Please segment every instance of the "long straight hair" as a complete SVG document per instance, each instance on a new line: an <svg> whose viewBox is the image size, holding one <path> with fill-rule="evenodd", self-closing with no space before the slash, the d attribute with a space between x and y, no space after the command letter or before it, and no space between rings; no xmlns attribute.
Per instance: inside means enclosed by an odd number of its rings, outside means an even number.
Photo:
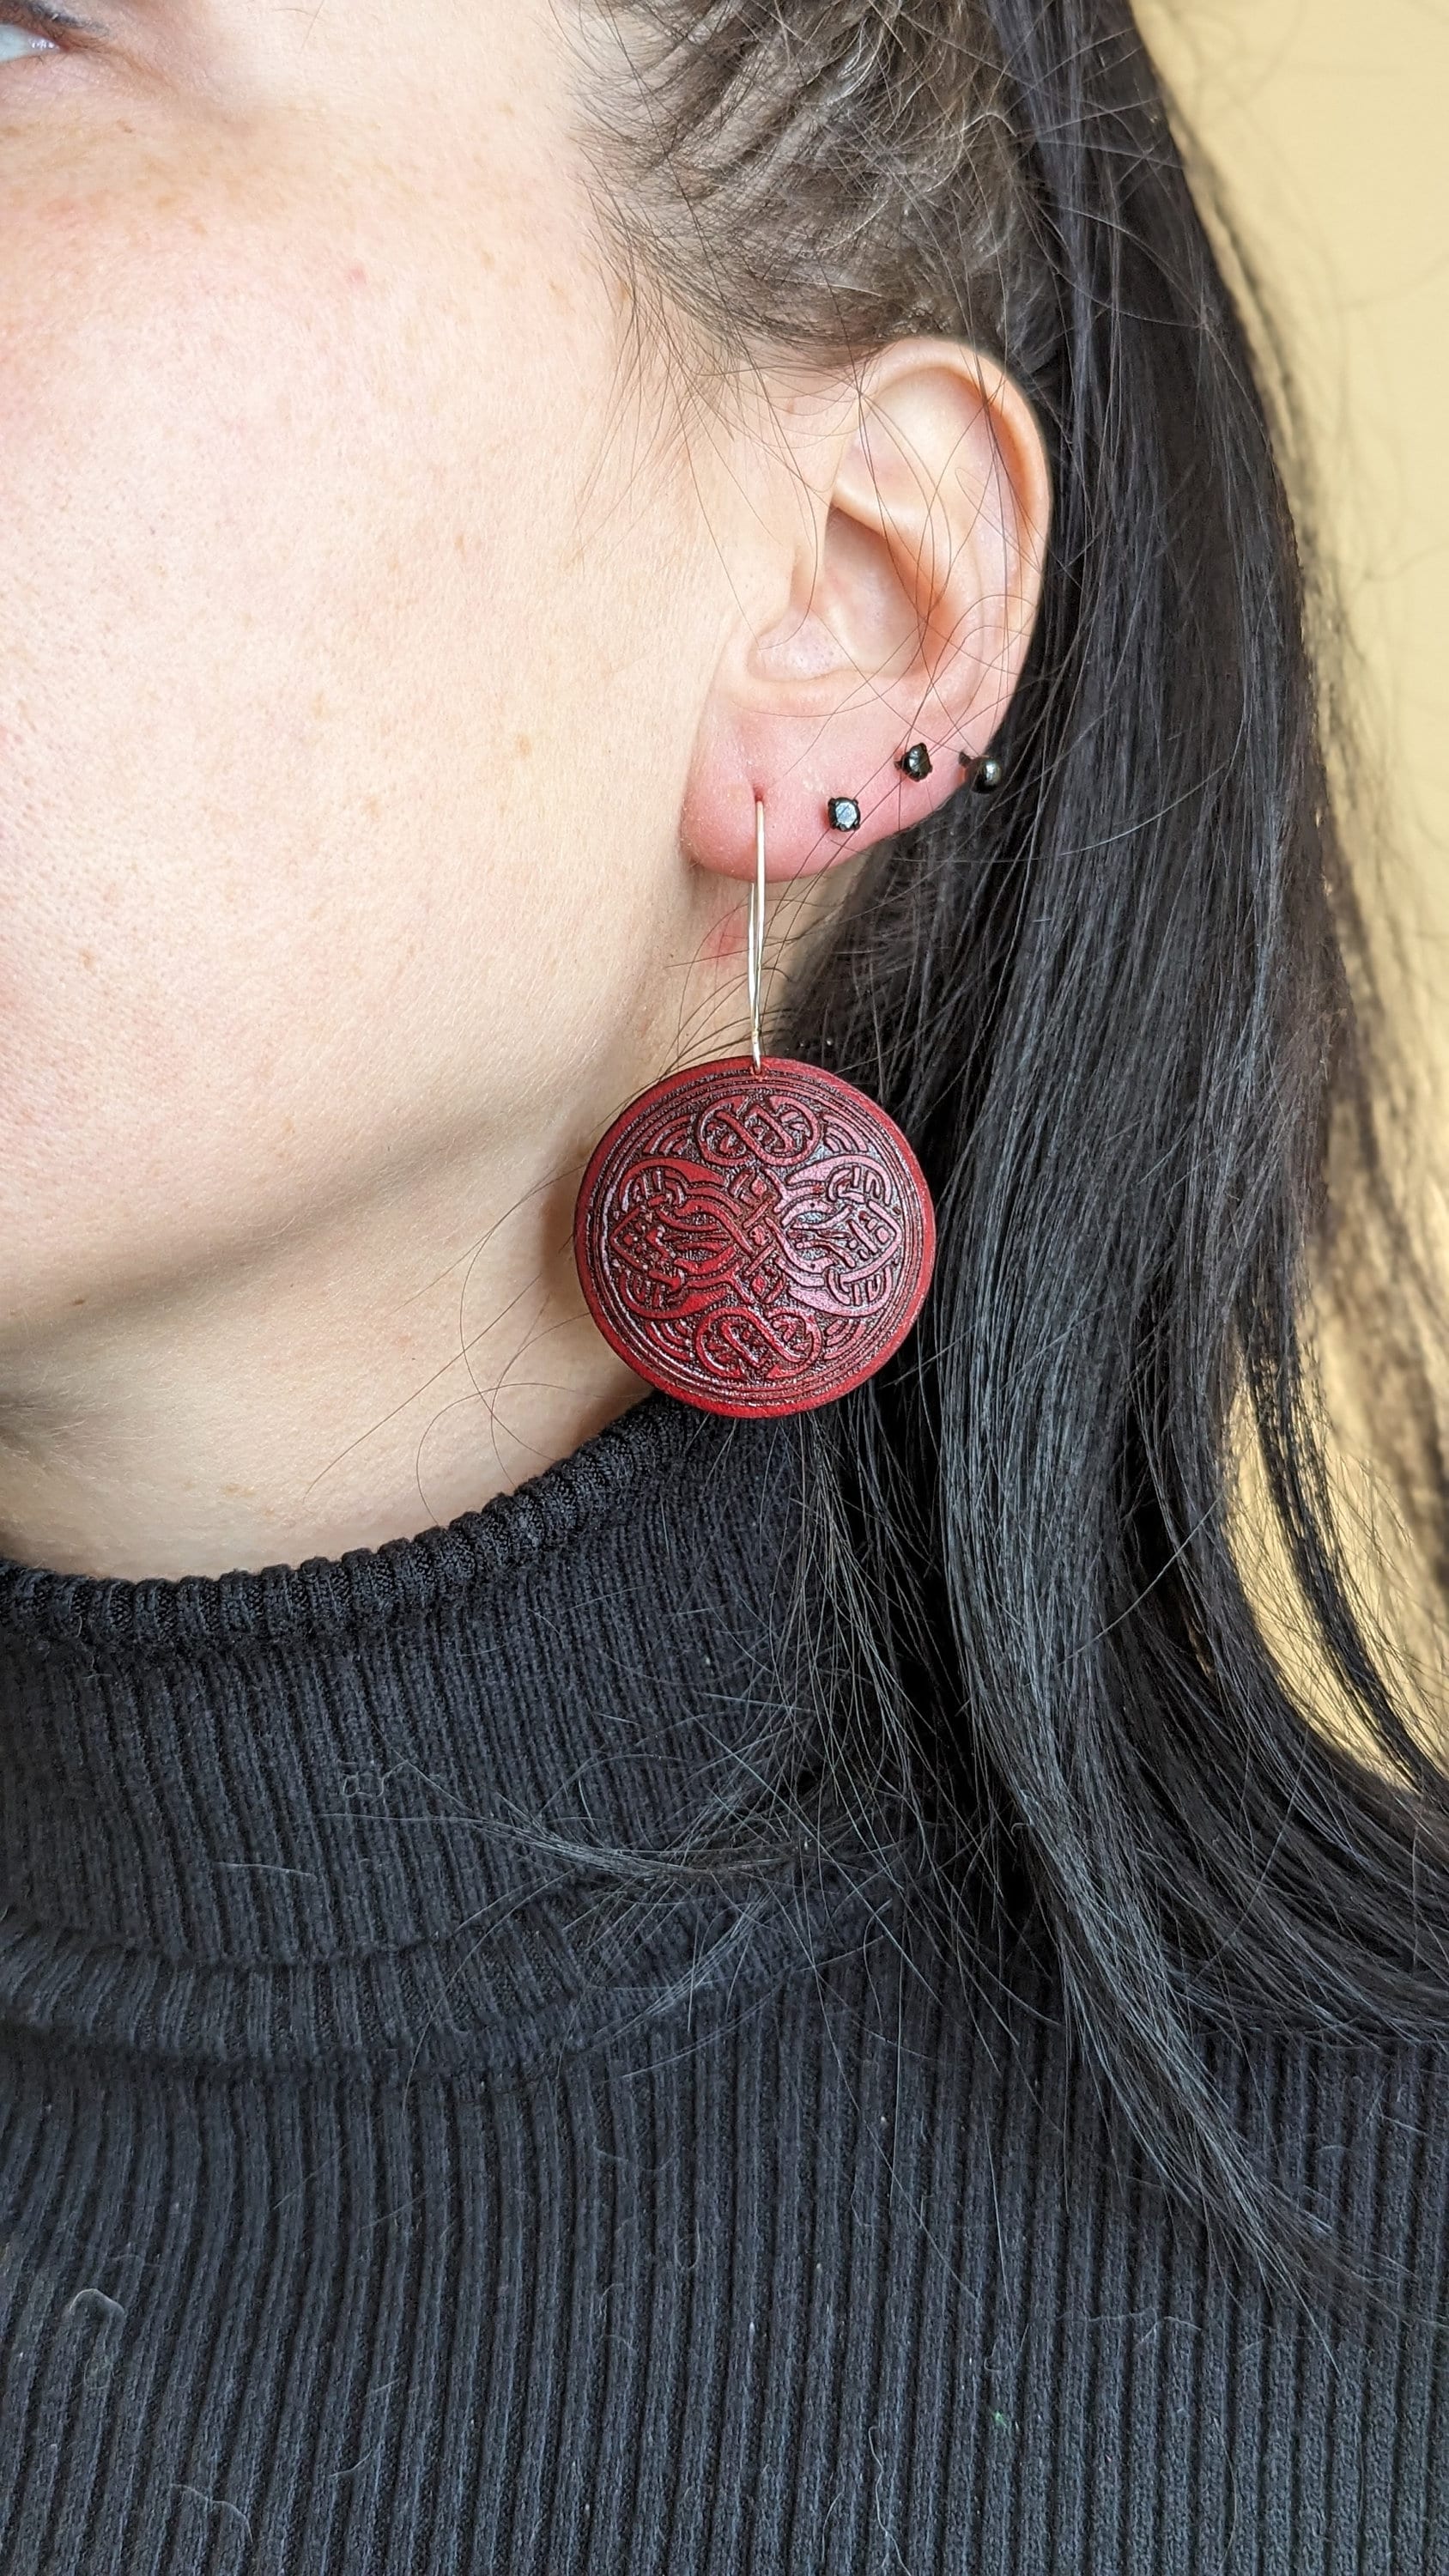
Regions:
<svg viewBox="0 0 1449 2576"><path fill-rule="evenodd" d="M630 268L742 365L763 350L855 359L911 329L962 334L1003 361L1032 399L1051 448L1056 503L1044 602L1029 669L999 741L1006 782L992 799L966 793L881 851L791 997L789 1041L882 1099L916 1143L939 1206L940 1265L925 1317L898 1364L805 1425L810 1563L832 1598L844 1656L832 1663L837 1752L895 1784L965 1962L983 1972L982 1890L1008 1891L1050 1944L1071 2032L1162 2174L1274 2269L1308 2261L1394 2299L1409 2286L1369 2283L1249 2150L1211 2079L1212 2035L1265 2027L1337 2041L1442 2039L1449 1922L1449 1784L1419 1745L1359 1628L1335 1539L1319 1414L1301 1323L1309 1263L1326 1241L1330 1136L1348 1120L1364 1202L1378 1199L1353 900L1334 821L1298 539L1284 486L1291 414L1246 270L1185 155L1126 0L581 0L592 44L587 114L602 213ZM1232 1426L1250 1423L1299 1608L1379 1758L1365 1765L1305 1720L1280 1677L1230 1544Z"/></svg>

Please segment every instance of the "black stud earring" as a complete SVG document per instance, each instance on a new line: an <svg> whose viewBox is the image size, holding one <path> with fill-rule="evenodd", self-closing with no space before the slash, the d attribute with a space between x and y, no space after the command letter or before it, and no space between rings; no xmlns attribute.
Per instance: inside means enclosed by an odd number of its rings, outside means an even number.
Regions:
<svg viewBox="0 0 1449 2576"><path fill-rule="evenodd" d="M911 746L899 759L896 765L906 775L917 782L931 776L933 765L927 744L918 743Z"/></svg>
<svg viewBox="0 0 1449 2576"><path fill-rule="evenodd" d="M964 751L960 754L960 762L963 770L974 770L973 786L979 792L991 792L1000 786L1004 773L1003 765L999 758L989 754L977 761L968 753Z"/></svg>
<svg viewBox="0 0 1449 2576"><path fill-rule="evenodd" d="M862 820L860 805L857 800L845 796L830 799L827 810L829 825L834 830L841 832L853 832L859 828Z"/></svg>

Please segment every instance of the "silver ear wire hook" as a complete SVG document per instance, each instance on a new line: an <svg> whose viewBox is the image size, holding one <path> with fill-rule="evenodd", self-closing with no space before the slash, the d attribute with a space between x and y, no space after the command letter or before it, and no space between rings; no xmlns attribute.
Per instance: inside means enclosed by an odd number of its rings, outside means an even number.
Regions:
<svg viewBox="0 0 1449 2576"><path fill-rule="evenodd" d="M604 1341L645 1381L723 1419L740 1420L802 1415L858 1388L898 1350L923 1306L935 1256L936 1227L929 1189L911 1146L884 1108L836 1072L764 1050L762 1028L767 879L765 798L756 794L756 848L746 927L751 1055L738 1045L737 1021L727 1031L728 1055L665 1074L619 1113L591 1153L574 1206L574 1254L582 1295ZM831 1213L829 1260L792 1219L803 1190L813 1207L828 1190ZM739 918L732 904L717 926L738 940ZM650 1177L667 1167L668 1205ZM681 1334L680 1314L692 1315L693 1330Z"/></svg>
<svg viewBox="0 0 1449 2576"><path fill-rule="evenodd" d="M763 801L756 796L756 869L751 893L747 947L747 978L751 1024L751 1052L754 1071L761 1071L761 1003L766 901L766 842L765 809Z"/></svg>

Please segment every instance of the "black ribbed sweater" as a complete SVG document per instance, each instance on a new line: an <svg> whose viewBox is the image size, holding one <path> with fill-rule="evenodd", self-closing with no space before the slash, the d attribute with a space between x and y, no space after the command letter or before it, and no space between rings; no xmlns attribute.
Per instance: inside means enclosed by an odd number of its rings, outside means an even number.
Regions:
<svg viewBox="0 0 1449 2576"><path fill-rule="evenodd" d="M975 2012L911 1960L910 1910L870 1858L797 1856L768 1886L678 1880L620 1922L589 1843L660 1844L748 1752L771 1686L767 1645L795 1515L790 1442L761 1426L725 1426L653 1398L518 1494L410 1541L265 1573L128 1584L0 1565L0 2570L6 2576L613 2576L1237 2576L1444 2576L1449 2567L1449 2355L1428 2330L1274 2303L1152 2192L1065 2047L1050 1976L1025 1969L1005 2014ZM1449 2296L1449 2092L1445 2055L1384 2047L1327 2061L1297 2042L1256 2042L1233 2076L1294 2173L1344 2196L1366 2238Z"/></svg>

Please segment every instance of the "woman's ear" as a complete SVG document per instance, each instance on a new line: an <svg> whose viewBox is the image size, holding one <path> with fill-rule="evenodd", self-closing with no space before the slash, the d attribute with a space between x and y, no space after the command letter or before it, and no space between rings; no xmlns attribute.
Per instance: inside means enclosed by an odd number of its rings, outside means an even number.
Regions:
<svg viewBox="0 0 1449 2576"><path fill-rule="evenodd" d="M783 433L783 462L794 480L793 525L760 515L761 582L741 584L741 595L764 601L764 615L741 615L726 646L700 730L684 816L685 851L698 865L734 876L752 870L755 796L766 802L771 875L811 874L924 816L963 783L962 754L974 760L990 743L1021 672L1039 602L1050 510L1049 464L1033 411L1014 381L990 359L960 342L916 338L892 344L854 377L779 404L772 416ZM828 819L832 799L859 810L859 826L845 834Z"/></svg>

